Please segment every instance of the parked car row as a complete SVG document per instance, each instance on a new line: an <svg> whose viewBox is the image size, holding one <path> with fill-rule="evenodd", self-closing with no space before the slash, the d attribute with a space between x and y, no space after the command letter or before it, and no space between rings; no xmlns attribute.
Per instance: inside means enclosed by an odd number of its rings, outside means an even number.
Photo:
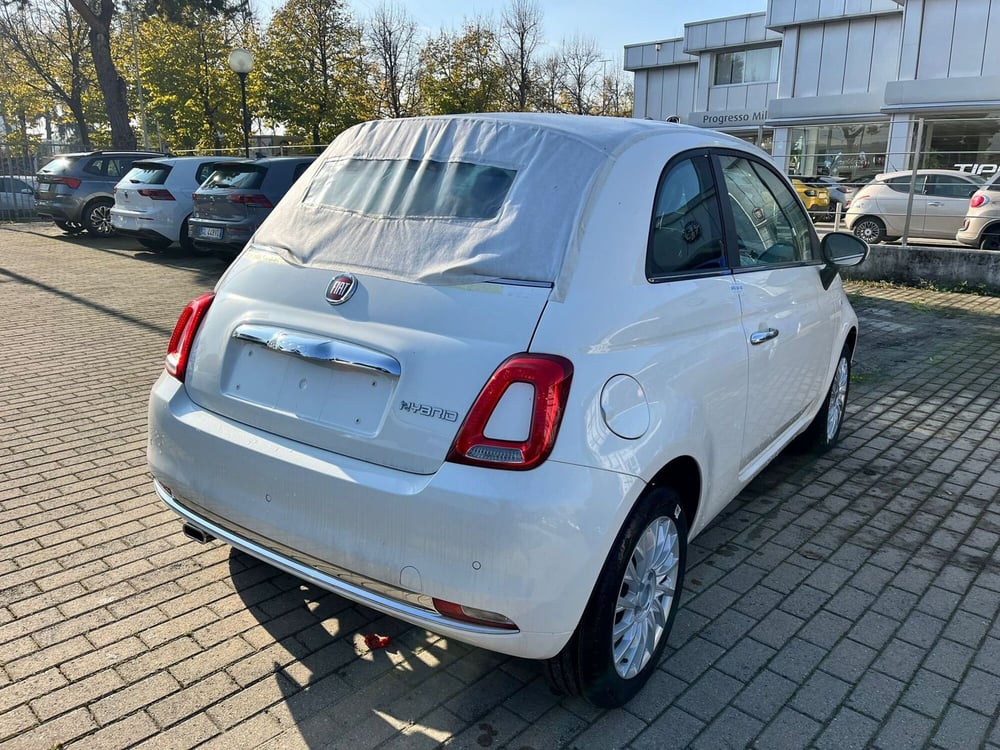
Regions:
<svg viewBox="0 0 1000 750"><path fill-rule="evenodd" d="M910 238L957 240L963 244L986 249L1000 249L1000 205L993 203L1000 188L995 176L988 185L984 178L978 175L950 170L923 169L880 174L858 191L849 202L845 224L856 236L870 244L895 241L905 233Z"/></svg>
<svg viewBox="0 0 1000 750"><path fill-rule="evenodd" d="M106 236L116 233L132 236L149 249L165 249L178 242L184 249L239 251L289 188L316 157L268 157L255 160L222 156L171 156L158 152L123 152L95 151L63 155L46 164L37 174L34 208L38 215L51 218L63 231Z"/></svg>

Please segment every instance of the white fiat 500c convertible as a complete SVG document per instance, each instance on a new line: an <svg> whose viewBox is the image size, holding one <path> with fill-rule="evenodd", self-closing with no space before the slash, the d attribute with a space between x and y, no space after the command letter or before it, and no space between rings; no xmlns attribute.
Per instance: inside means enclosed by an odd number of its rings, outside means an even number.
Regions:
<svg viewBox="0 0 1000 750"><path fill-rule="evenodd" d="M343 132L292 187L214 289L186 306L169 341L166 368L150 394L148 459L160 498L182 517L189 537L222 541L354 601L454 639L507 654L543 660L553 685L602 706L621 705L637 692L656 667L674 618L684 577L687 544L793 439L822 451L838 441L858 327L836 269L863 261L869 248L852 235L833 233L820 240L793 188L760 150L713 131L650 121L552 115L496 114L435 117L365 123Z"/></svg>

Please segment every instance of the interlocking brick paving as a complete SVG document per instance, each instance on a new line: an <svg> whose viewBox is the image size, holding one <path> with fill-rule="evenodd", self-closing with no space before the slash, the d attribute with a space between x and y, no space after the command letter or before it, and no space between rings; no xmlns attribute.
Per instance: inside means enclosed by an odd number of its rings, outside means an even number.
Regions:
<svg viewBox="0 0 1000 750"><path fill-rule="evenodd" d="M666 657L646 689L625 708L607 712L549 693L536 664L460 645L361 608L215 543L200 546L181 535L179 522L155 499L145 467L145 405L174 322L185 301L211 288L226 265L216 258L168 251L157 255L123 239L70 238L40 223L0 226L0 737L3 748L149 748L498 747L527 748L580 747L1000 748L1000 552L1000 299L877 285L848 285L862 327L842 445L823 458L783 455L754 481L691 546L687 588ZM390 648L370 651L363 638L371 632L391 636Z"/></svg>

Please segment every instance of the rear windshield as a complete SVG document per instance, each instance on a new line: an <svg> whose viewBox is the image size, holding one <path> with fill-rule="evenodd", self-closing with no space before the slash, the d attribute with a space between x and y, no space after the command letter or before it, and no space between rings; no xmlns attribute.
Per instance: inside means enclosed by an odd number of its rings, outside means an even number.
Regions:
<svg viewBox="0 0 1000 750"><path fill-rule="evenodd" d="M58 175L67 172L75 163L79 157L69 157L63 156L54 159L42 167L39 171L42 174Z"/></svg>
<svg viewBox="0 0 1000 750"><path fill-rule="evenodd" d="M204 189L259 189L266 173L266 168L250 164L241 164L232 166L218 166L201 186Z"/></svg>
<svg viewBox="0 0 1000 750"><path fill-rule="evenodd" d="M467 219L491 219L498 214L516 174L515 170L464 162L446 162L430 160L375 160L354 158L327 162L315 177L305 197L305 204L345 209L372 216L403 217L445 217Z"/></svg>
<svg viewBox="0 0 1000 750"><path fill-rule="evenodd" d="M124 179L130 183L137 184L160 185L164 184L171 170L171 167L163 165L136 163L126 175Z"/></svg>

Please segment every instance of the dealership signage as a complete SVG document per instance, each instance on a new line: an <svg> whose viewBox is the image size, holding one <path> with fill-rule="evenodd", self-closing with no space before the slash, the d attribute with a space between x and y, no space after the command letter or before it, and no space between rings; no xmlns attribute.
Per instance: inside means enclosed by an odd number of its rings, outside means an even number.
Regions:
<svg viewBox="0 0 1000 750"><path fill-rule="evenodd" d="M954 168L958 171L981 175L991 175L997 173L999 165L990 163L955 163Z"/></svg>
<svg viewBox="0 0 1000 750"><path fill-rule="evenodd" d="M713 128L742 127L763 125L767 117L767 109L761 110L737 110L710 112L696 112L689 115L688 123L702 127Z"/></svg>

